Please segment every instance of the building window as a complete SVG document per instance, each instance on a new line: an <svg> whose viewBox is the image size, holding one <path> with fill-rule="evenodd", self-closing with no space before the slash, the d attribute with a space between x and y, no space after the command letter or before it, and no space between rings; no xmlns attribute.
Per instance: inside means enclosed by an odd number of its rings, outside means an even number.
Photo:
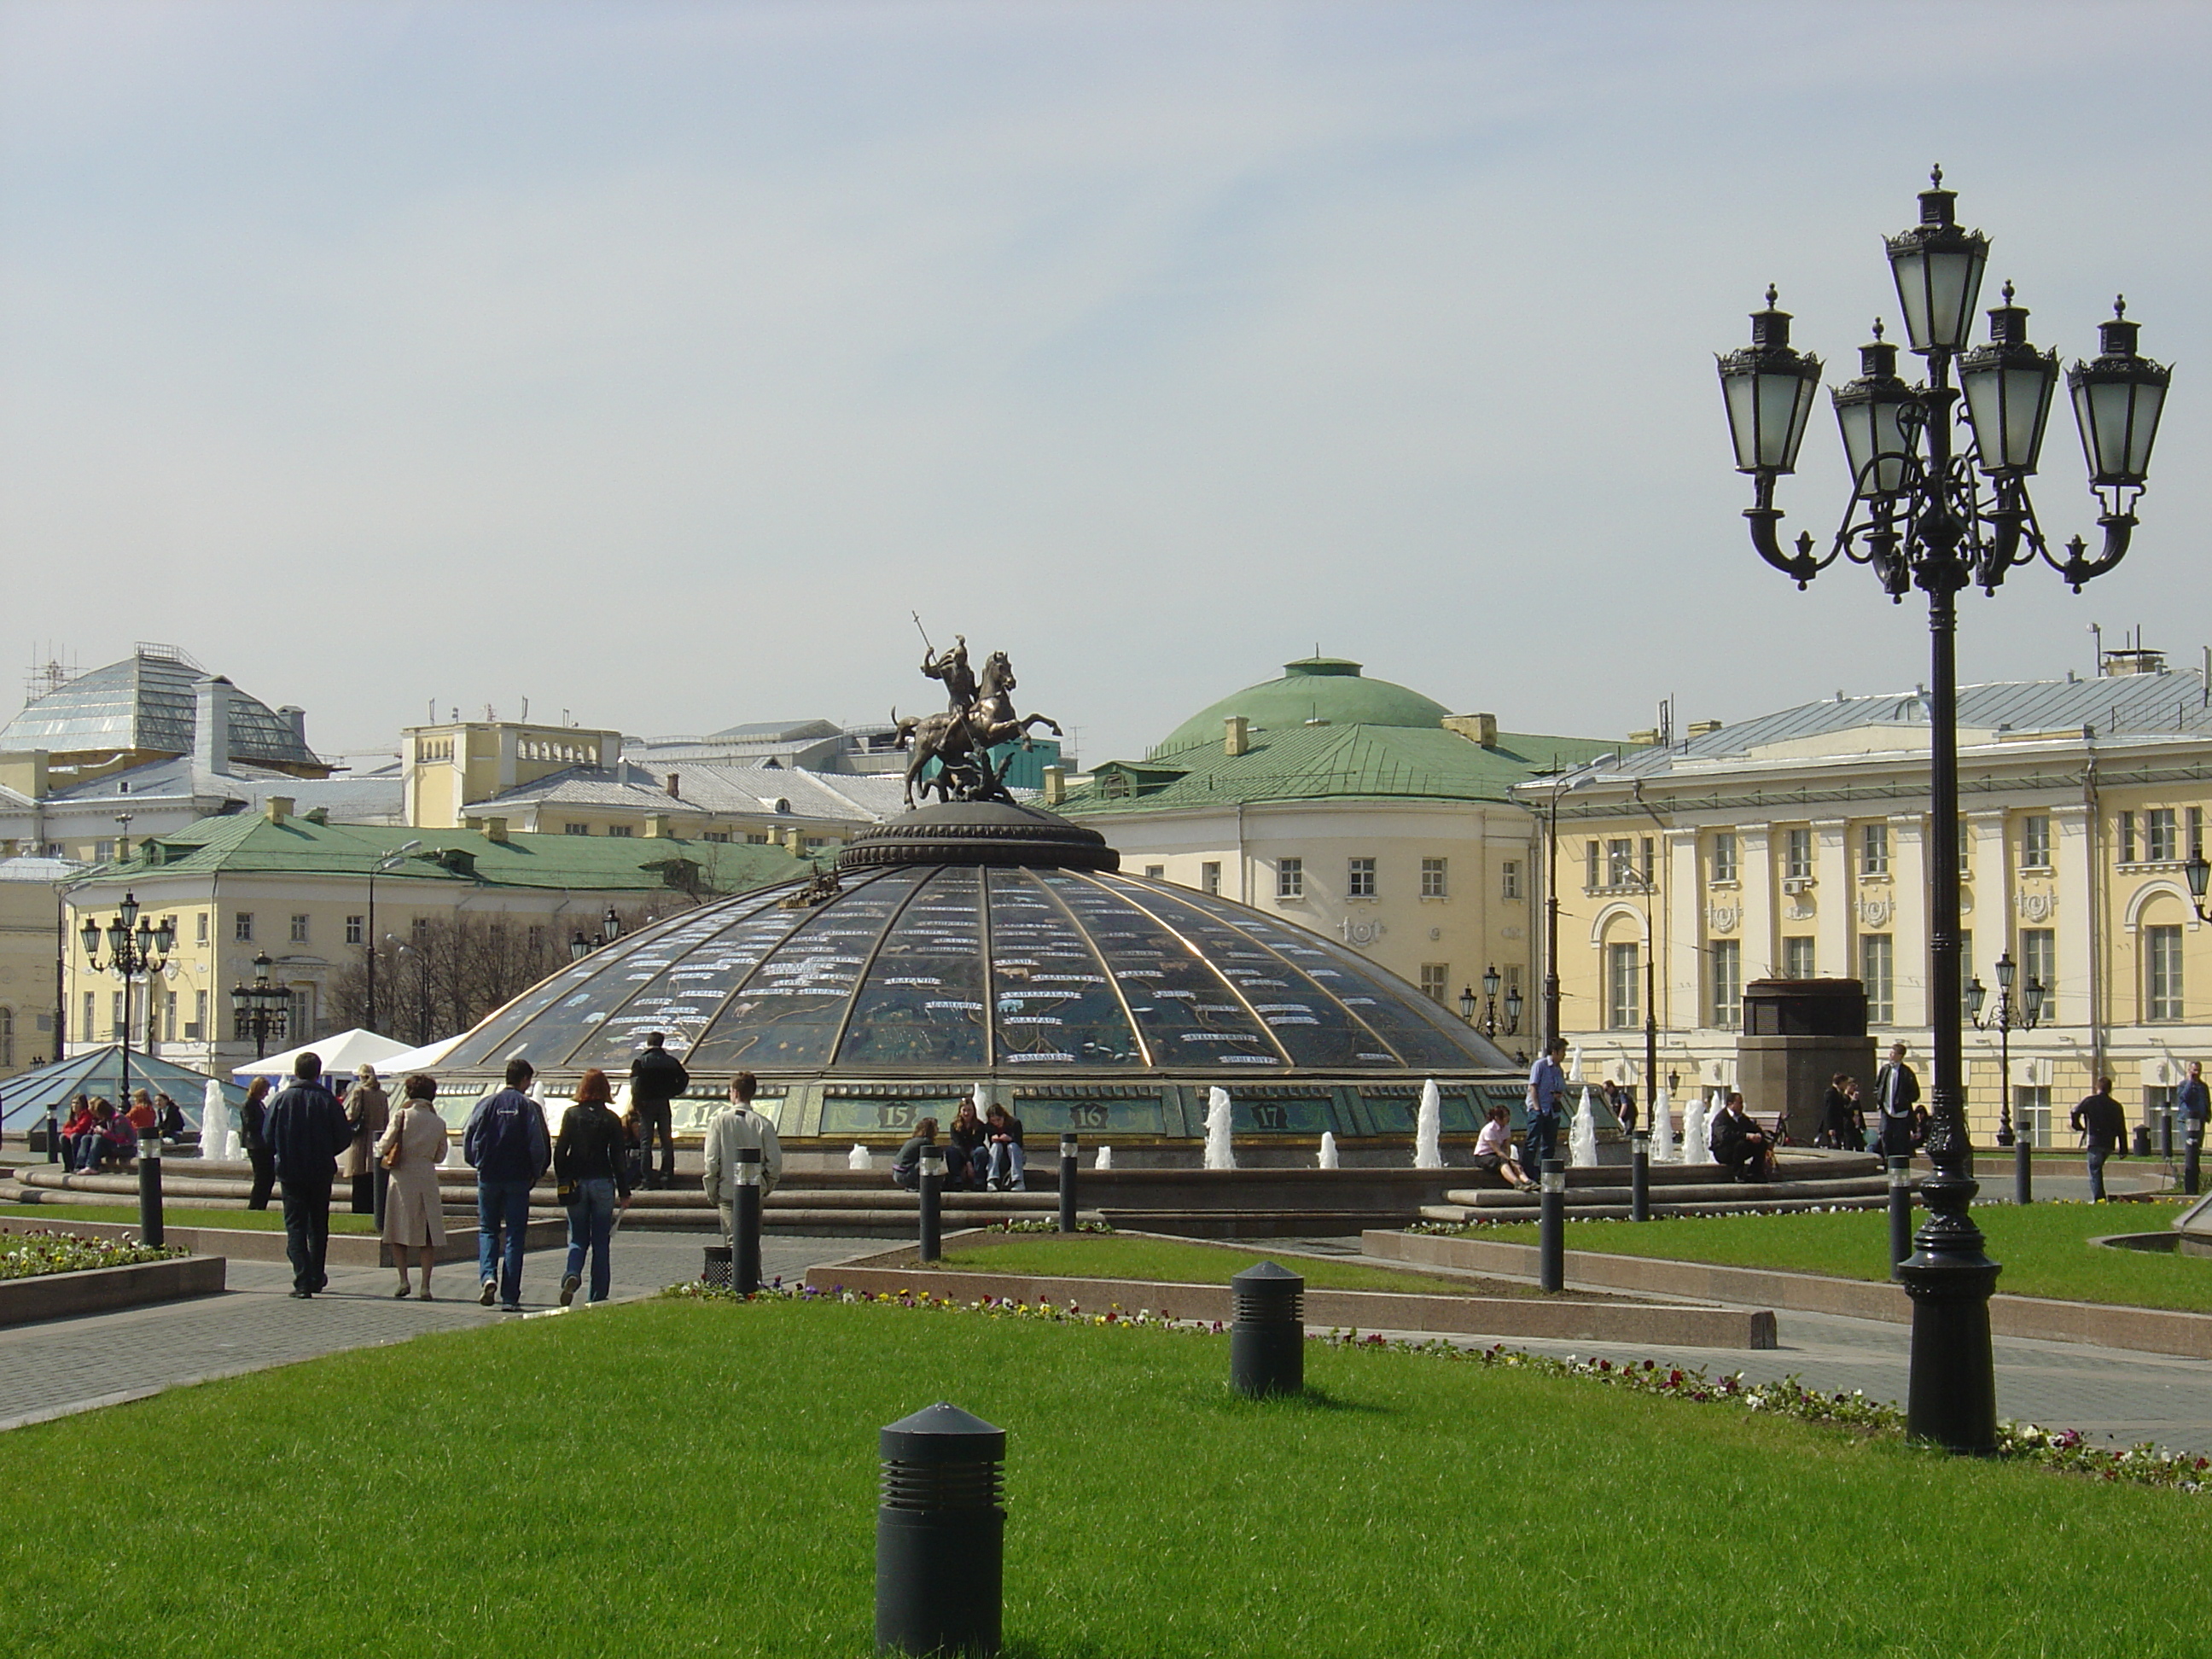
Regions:
<svg viewBox="0 0 2212 1659"><path fill-rule="evenodd" d="M2048 1086L2017 1085L2014 1089L2014 1120L2017 1132L2032 1146L2046 1147L2051 1146L2051 1090Z"/></svg>
<svg viewBox="0 0 2212 1659"><path fill-rule="evenodd" d="M1962 878L1970 873L1972 859L1972 826L1962 817L1958 825L1958 867Z"/></svg>
<svg viewBox="0 0 2212 1659"><path fill-rule="evenodd" d="M2034 815L2023 817L2021 828L2021 862L2024 869L2046 869L2051 867L2051 818L2045 815Z"/></svg>
<svg viewBox="0 0 2212 1659"><path fill-rule="evenodd" d="M1859 975L1864 988L1868 1005L1868 1020L1870 1024L1887 1025L1895 1024L1893 938L1887 934L1865 934L1859 939Z"/></svg>
<svg viewBox="0 0 2212 1659"><path fill-rule="evenodd" d="M2171 862L2179 860L2176 810L2170 808L2150 809L2145 815L2145 858L2148 862Z"/></svg>
<svg viewBox="0 0 2212 1659"><path fill-rule="evenodd" d="M1814 941L1811 936L1786 936L1782 940L1782 978L1793 980L1803 980L1816 977Z"/></svg>
<svg viewBox="0 0 2212 1659"><path fill-rule="evenodd" d="M1278 900L1304 898L1303 862L1301 858L1287 857L1278 860L1276 893Z"/></svg>
<svg viewBox="0 0 2212 1659"><path fill-rule="evenodd" d="M310 915L307 914L295 914L291 916L290 939L293 943L309 943Z"/></svg>
<svg viewBox="0 0 2212 1659"><path fill-rule="evenodd" d="M166 999L164 1006L163 1032L164 1041L173 1042L177 1040L177 1020L178 997L173 993Z"/></svg>
<svg viewBox="0 0 2212 1659"><path fill-rule="evenodd" d="M1808 829L1790 829L1785 832L1784 874L1786 878L1799 879L1810 878L1814 873L1811 830Z"/></svg>
<svg viewBox="0 0 2212 1659"><path fill-rule="evenodd" d="M1522 898L1521 866L1517 860L1507 860L1501 863L1500 868L1501 899L1516 901Z"/></svg>
<svg viewBox="0 0 2212 1659"><path fill-rule="evenodd" d="M359 945L365 941L365 918L359 915L349 915L345 919L344 942L349 945Z"/></svg>
<svg viewBox="0 0 2212 1659"><path fill-rule="evenodd" d="M2132 864L2137 861L2136 852L2136 815L2131 811L2123 811L2118 816L2119 858L2122 864Z"/></svg>
<svg viewBox="0 0 2212 1659"><path fill-rule="evenodd" d="M110 1026L112 1037L119 1041L125 1036L124 1027L125 1012L124 994L120 991L111 992Z"/></svg>
<svg viewBox="0 0 2212 1659"><path fill-rule="evenodd" d="M2051 1004L2055 997L2057 975L2055 931L2048 928L2023 929L2020 936L2021 951L2020 986L2023 991L2030 981L2041 985L2045 999L2045 1018L2056 1021Z"/></svg>
<svg viewBox="0 0 2212 1659"><path fill-rule="evenodd" d="M1201 863L1201 890L1210 895L1218 895L1221 890L1221 864L1218 861L1206 861Z"/></svg>
<svg viewBox="0 0 2212 1659"><path fill-rule="evenodd" d="M1971 929L1962 929L1960 934L1959 984L1962 1000L1966 994L1966 988L1974 976L1973 963L1973 934Z"/></svg>
<svg viewBox="0 0 2212 1659"><path fill-rule="evenodd" d="M254 920L252 913L239 912L234 914L234 939L235 942L252 942L254 936Z"/></svg>
<svg viewBox="0 0 2212 1659"><path fill-rule="evenodd" d="M1632 842L1629 838L1613 838L1607 842L1607 885L1612 889L1635 885L1636 872L1632 854Z"/></svg>
<svg viewBox="0 0 2212 1659"><path fill-rule="evenodd" d="M205 988L194 991L193 1018L186 1024L184 1035L186 1042L202 1041L207 1030L207 1020L209 994Z"/></svg>
<svg viewBox="0 0 2212 1659"><path fill-rule="evenodd" d="M289 1037L297 1041L306 1041L313 1034L313 993L312 988L295 988L290 991L286 1030Z"/></svg>
<svg viewBox="0 0 2212 1659"><path fill-rule="evenodd" d="M112 839L100 839L94 842L94 862L106 863L112 861L115 856L116 842Z"/></svg>
<svg viewBox="0 0 2212 1659"><path fill-rule="evenodd" d="M589 824L585 823L566 822L563 827L565 835L580 836L590 835Z"/></svg>
<svg viewBox="0 0 2212 1659"><path fill-rule="evenodd" d="M1586 842L1586 890L1595 891L1600 887L1600 843L1592 840Z"/></svg>
<svg viewBox="0 0 2212 1659"><path fill-rule="evenodd" d="M1146 878L1155 880L1164 880L1165 865L1154 864L1145 866L1144 872Z"/></svg>
<svg viewBox="0 0 2212 1659"><path fill-rule="evenodd" d="M1738 837L1732 832L1721 832L1714 835L1711 853L1711 879L1716 882L1735 882L1738 878Z"/></svg>
<svg viewBox="0 0 2212 1659"><path fill-rule="evenodd" d="M1449 995L1449 969L1448 963L1421 963L1419 971L1419 984L1423 994L1439 1005L1446 1004Z"/></svg>
<svg viewBox="0 0 2212 1659"><path fill-rule="evenodd" d="M1372 857L1348 859L1346 896L1356 898L1372 898L1376 896L1376 860Z"/></svg>
<svg viewBox="0 0 2212 1659"><path fill-rule="evenodd" d="M82 1000L82 1041L89 1042L94 1040L95 992L84 991Z"/></svg>
<svg viewBox="0 0 2212 1659"><path fill-rule="evenodd" d="M731 839L730 832L725 831L708 830L704 832L703 838L706 842L712 843L728 843Z"/></svg>
<svg viewBox="0 0 2212 1659"><path fill-rule="evenodd" d="M1632 942L1609 945L1607 948L1607 1029L1634 1030L1641 1022L1640 1001L1641 982L1638 945Z"/></svg>
<svg viewBox="0 0 2212 1659"><path fill-rule="evenodd" d="M197 943L203 945L210 943L210 914L206 912L197 913L195 935Z"/></svg>
<svg viewBox="0 0 2212 1659"><path fill-rule="evenodd" d="M1860 870L1862 876L1874 878L1887 877L1890 872L1890 844L1889 826L1885 823L1869 823L1862 826Z"/></svg>
<svg viewBox="0 0 2212 1659"><path fill-rule="evenodd" d="M1710 948L1711 1024L1723 1030L1738 1029L1741 1017L1741 945L1737 939L1716 940Z"/></svg>
<svg viewBox="0 0 2212 1659"><path fill-rule="evenodd" d="M746 845L769 845L770 837L764 832L759 833L749 833L746 836Z"/></svg>
<svg viewBox="0 0 2212 1659"><path fill-rule="evenodd" d="M1447 881L1447 860L1443 858L1423 858L1420 861L1420 896L1425 898L1443 898L1448 896Z"/></svg>
<svg viewBox="0 0 2212 1659"><path fill-rule="evenodd" d="M2187 810L2188 855L2191 860L2203 857L2203 810L2200 807L2192 806Z"/></svg>
<svg viewBox="0 0 2212 1659"><path fill-rule="evenodd" d="M611 837L618 838L629 838L633 836L633 827L626 824L610 824L606 834Z"/></svg>
<svg viewBox="0 0 2212 1659"><path fill-rule="evenodd" d="M429 921L427 917L417 916L410 920L410 937L412 944L418 949L428 942Z"/></svg>
<svg viewBox="0 0 2212 1659"><path fill-rule="evenodd" d="M2145 1019L2154 1022L2176 1021L2183 1019L2182 929L2179 925L2150 926L2143 929L2145 966Z"/></svg>

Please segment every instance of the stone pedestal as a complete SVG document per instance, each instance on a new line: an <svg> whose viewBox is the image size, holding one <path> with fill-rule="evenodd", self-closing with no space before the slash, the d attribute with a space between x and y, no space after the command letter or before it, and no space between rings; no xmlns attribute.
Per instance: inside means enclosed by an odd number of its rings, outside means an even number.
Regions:
<svg viewBox="0 0 2212 1659"><path fill-rule="evenodd" d="M1797 1143L1809 1145L1820 1126L1823 1101L1834 1076L1840 1072L1858 1079L1866 1108L1871 1111L1876 1048L1866 1030L1866 1001L1863 987L1858 980L1757 981L1744 988L1744 1025L1738 1041L1737 1079L1749 1113L1770 1122L1786 1112L1790 1137Z"/></svg>

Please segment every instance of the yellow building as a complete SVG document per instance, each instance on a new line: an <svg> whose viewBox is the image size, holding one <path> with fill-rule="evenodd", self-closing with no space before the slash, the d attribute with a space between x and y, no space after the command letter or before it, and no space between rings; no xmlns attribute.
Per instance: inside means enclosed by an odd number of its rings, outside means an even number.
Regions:
<svg viewBox="0 0 2212 1659"><path fill-rule="evenodd" d="M1878 1041L1906 1040L1925 1079L1928 1046L1927 802L1929 734L1926 702L1918 695L1837 698L1626 751L1557 781L1558 959L1563 1029L1597 1072L1638 1082L1643 1071L1646 957L1653 961L1662 1073L1709 1087L1730 1080L1744 984L1762 978L1851 977L1863 981ZM1960 693L1963 978L1982 982L1992 1015L2002 957L2015 966L2015 1004L2041 994L2039 1024L2010 1032L2012 1108L2041 1144L2072 1144L2065 1115L2106 1071L2131 1116L2169 1101L2187 1060L2212 1048L2212 945L2183 879L2212 804L2212 714L2201 674L2166 671L2155 653L2113 653L2100 678L1964 686ZM1970 1126L1986 1143L2002 1116L2000 1032L1969 1027L1966 1035ZM1549 781L1517 792L1540 814L1554 807Z"/></svg>
<svg viewBox="0 0 2212 1659"><path fill-rule="evenodd" d="M82 866L60 859L10 856L0 859L0 1079L58 1058L59 985L56 951L63 884L82 872Z"/></svg>

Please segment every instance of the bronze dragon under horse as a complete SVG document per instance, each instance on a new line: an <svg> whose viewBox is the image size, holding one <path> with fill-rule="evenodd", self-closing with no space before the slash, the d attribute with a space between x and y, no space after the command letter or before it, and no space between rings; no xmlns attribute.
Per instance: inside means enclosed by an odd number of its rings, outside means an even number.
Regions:
<svg viewBox="0 0 2212 1659"><path fill-rule="evenodd" d="M980 676L970 673L964 636L957 636L954 647L925 656L921 672L946 685L950 706L945 714L902 718L891 711L898 749L913 750L904 777L906 804L910 810L933 788L942 801L1012 801L1003 781L1013 755L994 764L990 750L1018 741L1024 751L1032 747L1030 732L1042 724L1057 738L1064 734L1059 723L1045 714L1018 714L1012 695L1018 684L1005 652L994 652L987 658Z"/></svg>

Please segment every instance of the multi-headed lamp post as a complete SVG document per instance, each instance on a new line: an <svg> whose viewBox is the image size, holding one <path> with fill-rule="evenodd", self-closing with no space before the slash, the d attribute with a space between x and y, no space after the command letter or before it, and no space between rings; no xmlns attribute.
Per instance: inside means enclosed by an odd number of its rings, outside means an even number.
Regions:
<svg viewBox="0 0 2212 1659"><path fill-rule="evenodd" d="M1820 375L1820 360L1789 346L1789 316L1773 304L1753 316L1753 344L1718 360L1738 469L1755 479L1754 505L1745 512L1759 556L1802 586L1839 557L1869 565L1893 601L1916 586L1929 593L1931 639L1929 887L1932 1176L1921 1188L1929 1215L1899 1273L1914 1303L1908 1429L1958 1451L1984 1451L1995 1445L1996 1406L1987 1304L1997 1274L1968 1212L1975 1185L1963 1111L1956 725L1955 595L1972 583L1992 594L2011 568L2040 556L2074 588L2117 566L2128 550L2170 372L2136 353L2137 327L2119 307L2100 330L2100 355L2067 373L2104 540L2094 558L2078 536L2054 554L2027 497L2059 372L2057 354L2033 348L2008 283L1984 346L1967 344L1988 258L1989 239L1958 226L1939 168L1920 198L1920 223L1887 240L1887 254L1912 353L1926 361L1925 383L1911 386L1896 374L1898 348L1880 337L1862 349L1861 376L1832 393L1853 483L1842 523L1825 553L1808 532L1784 550L1775 481L1793 470Z"/></svg>
<svg viewBox="0 0 2212 1659"><path fill-rule="evenodd" d="M593 951L617 940L623 932L622 919L611 903L601 919L601 932L588 939L580 930L574 934L570 945L572 961L580 961Z"/></svg>
<svg viewBox="0 0 2212 1659"><path fill-rule="evenodd" d="M119 1096L123 1109L129 1109L131 1091L129 1065L131 1045L131 988L135 979L147 979L150 1009L150 978L164 966L175 945L174 921L166 917L158 926L142 915L134 895L127 892L115 916L104 929L109 959L104 963L98 959L104 932L96 919L88 915L81 927L81 940L90 972L112 971L122 981L123 1010L118 1032L121 1067Z"/></svg>
<svg viewBox="0 0 2212 1659"><path fill-rule="evenodd" d="M270 983L271 958L264 951L254 957L255 980L252 985L234 984L229 994L239 1029L250 1031L256 1044L256 1060L264 1058L267 1039L285 1029L291 998L288 988Z"/></svg>
<svg viewBox="0 0 2212 1659"><path fill-rule="evenodd" d="M1501 977L1494 964L1487 968L1481 980L1485 1012L1480 1026L1486 1038L1494 1038L1498 1033L1498 1005ZM1524 1003L1517 984L1508 988L1505 995L1506 1035L1516 1035ZM1460 994L1459 1004L1463 1020L1471 1026L1475 1024L1476 994L1472 987L1466 987Z"/></svg>
<svg viewBox="0 0 2212 1659"><path fill-rule="evenodd" d="M1988 992L1977 975L1964 991L1966 1012L1978 1030L1997 1029L2000 1036L2001 1115L1997 1145L2013 1146L2014 1152L2015 1203L2028 1204L2032 1196L2032 1139L2025 1121L2015 1124L2010 1114L2009 1034L2012 1029L2033 1030L2039 1024L2046 990L2039 978L2031 976L2016 1002L2013 994L2018 969L2008 951L2001 955L1995 969L1998 981L1998 998L1987 1019L1982 1016Z"/></svg>

